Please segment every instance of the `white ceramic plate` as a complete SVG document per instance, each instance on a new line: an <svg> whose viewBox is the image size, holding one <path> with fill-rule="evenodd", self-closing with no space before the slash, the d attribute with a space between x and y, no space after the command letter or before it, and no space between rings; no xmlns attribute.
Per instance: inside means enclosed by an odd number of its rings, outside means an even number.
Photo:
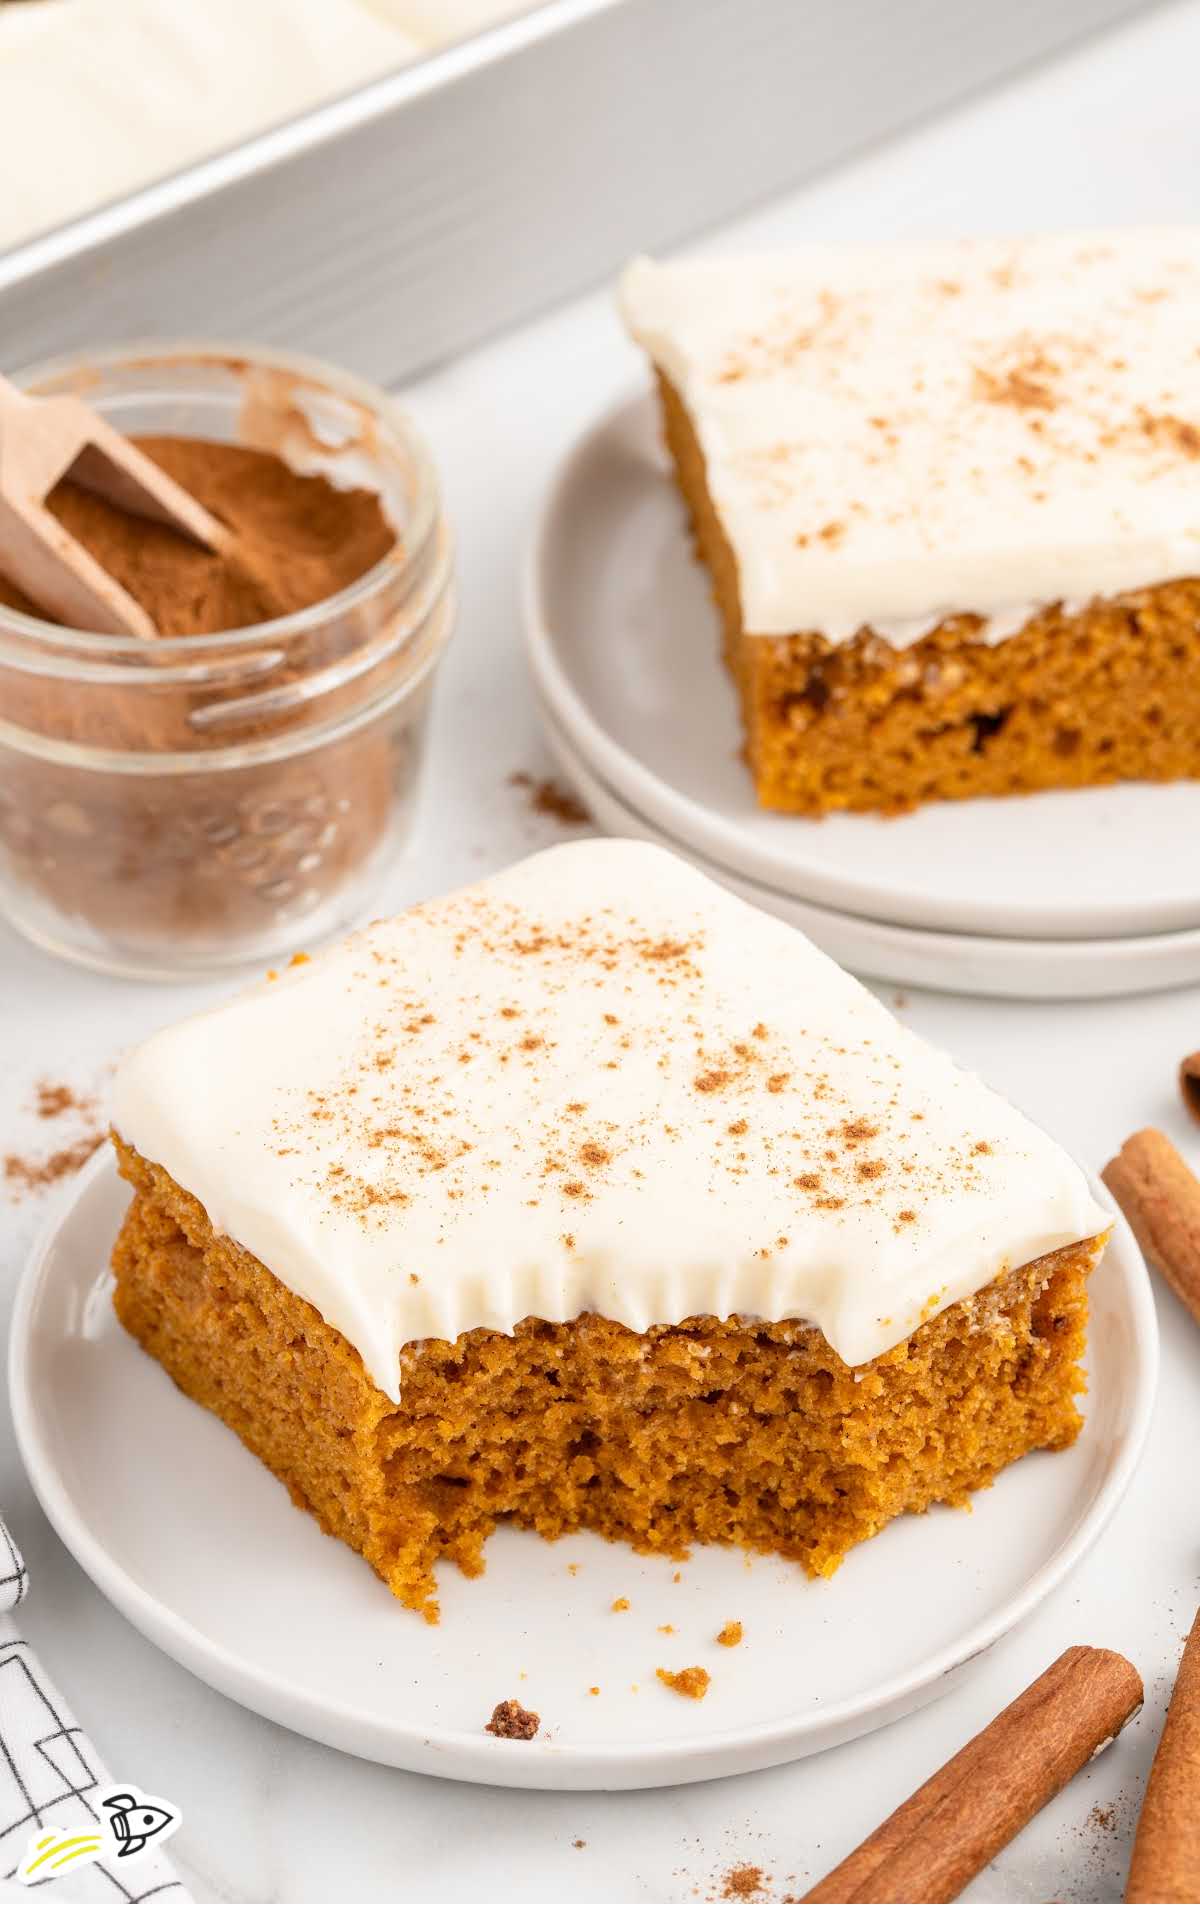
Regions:
<svg viewBox="0 0 1200 1905"><path fill-rule="evenodd" d="M1120 996L1193 983L1200 974L1200 928L1120 939L1065 940L1015 939L958 934L898 926L811 904L719 867L671 837L613 793L589 767L543 703L542 712L547 740L562 770L589 809L598 826L617 836L649 840L672 849L751 903L794 924L840 964L860 975L971 995L1043 999L1076 999Z"/></svg>
<svg viewBox="0 0 1200 1905"><path fill-rule="evenodd" d="M664 466L651 399L645 395L603 416L567 457L547 498L526 571L526 624L530 658L542 696L577 749L612 790L674 838L735 873L805 901L900 925L1009 937L1081 938L1140 935L1200 926L1200 783L1122 786L1008 799L933 804L897 820L852 814L813 821L758 810L740 752L741 734L733 689L718 658L716 620L704 572L691 553L681 505Z"/></svg>
<svg viewBox="0 0 1200 1905"><path fill-rule="evenodd" d="M503 1785L577 1789L652 1786L747 1771L802 1756L879 1726L930 1700L1060 1583L1113 1514L1137 1463L1149 1422L1157 1365L1156 1319L1144 1266L1122 1221L1095 1278L1088 1425L1071 1452L1026 1458L978 1498L972 1515L946 1509L898 1523L851 1555L833 1582L812 1583L786 1563L704 1548L681 1566L583 1536L545 1545L534 1536L503 1530L489 1545L487 1575L473 1583L444 1570L441 1625L433 1629L399 1606L358 1557L326 1536L218 1420L185 1399L116 1324L103 1265L127 1195L106 1155L96 1159L27 1270L11 1324L11 1395L18 1442L34 1488L57 1531L106 1596L153 1641L215 1687L274 1720L345 1750L420 1772ZM494 1704L512 1695L542 1714L544 1734L528 1745L494 1740L481 1730ZM655 1667L707 1666L714 1682L702 1704L679 1697L655 1682ZM727 1619L744 1622L744 1644L729 1651L713 1641ZM629 1612L610 1612L615 1597L629 1597Z"/></svg>

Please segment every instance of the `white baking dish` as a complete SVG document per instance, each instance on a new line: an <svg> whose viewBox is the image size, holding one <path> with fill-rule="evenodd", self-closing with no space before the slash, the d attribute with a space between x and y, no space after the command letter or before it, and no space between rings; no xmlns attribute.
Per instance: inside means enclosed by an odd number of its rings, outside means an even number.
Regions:
<svg viewBox="0 0 1200 1905"><path fill-rule="evenodd" d="M135 336L218 333L316 351L385 382L395 382L607 274L631 250L666 246L1136 10L1137 0L876 0L555 0L0 256L0 365Z"/></svg>

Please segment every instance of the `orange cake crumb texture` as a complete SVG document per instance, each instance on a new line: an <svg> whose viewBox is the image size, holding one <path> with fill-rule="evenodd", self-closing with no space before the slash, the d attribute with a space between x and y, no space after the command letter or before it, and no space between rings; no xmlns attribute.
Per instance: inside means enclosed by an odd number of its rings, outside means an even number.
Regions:
<svg viewBox="0 0 1200 1905"><path fill-rule="evenodd" d="M656 1667L656 1678L674 1692L689 1699L699 1700L704 1698L711 1683L707 1670L699 1666L690 1666L675 1672Z"/></svg>
<svg viewBox="0 0 1200 1905"><path fill-rule="evenodd" d="M761 806L814 816L841 810L898 813L933 800L1088 786L1123 780L1200 778L1200 577L1178 580L1067 610L1061 603L1041 611L1006 641L988 645L977 616L950 617L912 646L897 648L867 627L843 644L802 629L787 636L759 636L743 628L737 566L708 491L705 461L688 412L670 381L659 374L665 439L722 621L725 658L741 697L746 753Z"/></svg>
<svg viewBox="0 0 1200 1905"><path fill-rule="evenodd" d="M739 1621L727 1621L716 1636L716 1643L729 1648L739 1645L743 1637L743 1624Z"/></svg>
<svg viewBox="0 0 1200 1905"><path fill-rule="evenodd" d="M926 1322L906 1341L855 1372L846 1367L820 1331L800 1321L760 1324L704 1317L639 1333L590 1313L563 1325L528 1318L510 1335L484 1329L410 1345L401 1356L402 1401L395 1403L368 1378L356 1349L249 1253L213 1231L202 1207L158 1167L118 1142L121 1169L136 1191L113 1253L119 1319L187 1394L220 1416L327 1530L362 1553L403 1604L437 1620L434 1563L448 1558L470 1576L482 1572L484 1542L503 1518L551 1539L584 1528L644 1551L684 1558L691 1543L722 1543L793 1558L811 1575L831 1576L850 1549L903 1513L963 1502L1009 1462L1035 1448L1063 1448L1076 1438L1086 1322L1085 1280L1100 1246L1098 1239L1047 1255Z"/></svg>

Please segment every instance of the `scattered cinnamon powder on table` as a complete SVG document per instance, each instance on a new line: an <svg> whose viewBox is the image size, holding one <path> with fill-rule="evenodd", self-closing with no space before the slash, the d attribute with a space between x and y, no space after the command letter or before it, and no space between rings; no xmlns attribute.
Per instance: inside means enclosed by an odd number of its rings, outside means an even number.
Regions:
<svg viewBox="0 0 1200 1905"><path fill-rule="evenodd" d="M88 1161L103 1142L105 1134L99 1122L95 1100L91 1096L79 1094L66 1084L39 1081L35 1087L34 1109L38 1118L45 1121L55 1120L68 1113L77 1115L84 1127L81 1135L69 1144L62 1145L47 1154L32 1156L10 1153L3 1158L3 1179L15 1199L45 1189L76 1173Z"/></svg>
<svg viewBox="0 0 1200 1905"><path fill-rule="evenodd" d="M720 1895L722 1900L752 1899L761 1895L765 1889L765 1873L759 1865L744 1864L732 1868L725 1874Z"/></svg>
<svg viewBox="0 0 1200 1905"><path fill-rule="evenodd" d="M498 1738L523 1741L531 1740L537 1733L540 1725L540 1715L527 1709L514 1699L508 1699L497 1704L484 1731Z"/></svg>
<svg viewBox="0 0 1200 1905"><path fill-rule="evenodd" d="M539 815L556 820L564 827L576 827L591 824L591 815L575 795L551 778L536 779L527 772L519 771L509 776L509 785L527 792L529 809Z"/></svg>
<svg viewBox="0 0 1200 1905"><path fill-rule="evenodd" d="M660 1667L655 1670L657 1679L676 1694L696 1700L704 1699L711 1682L709 1673L702 1666L690 1666L673 1673Z"/></svg>
<svg viewBox="0 0 1200 1905"><path fill-rule="evenodd" d="M4 1160L4 1178L18 1196L46 1188L79 1171L104 1141L104 1133L97 1132L81 1139L72 1145L60 1148L43 1158L32 1159L9 1153Z"/></svg>

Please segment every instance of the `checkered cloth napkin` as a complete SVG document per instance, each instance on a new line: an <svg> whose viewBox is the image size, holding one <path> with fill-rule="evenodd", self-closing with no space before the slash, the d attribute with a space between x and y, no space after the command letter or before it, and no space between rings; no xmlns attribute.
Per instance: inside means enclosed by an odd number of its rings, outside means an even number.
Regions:
<svg viewBox="0 0 1200 1905"><path fill-rule="evenodd" d="M0 1885L6 1898L43 1890L75 1905L139 1904L157 1898L167 1905L190 1905L190 1895L163 1853L149 1850L124 1870L112 1859L74 1868L59 1879L36 1880L27 1887L9 1886L34 1831L44 1828L93 1833L102 1820L94 1795L108 1785L110 1776L17 1627L13 1613L28 1592L28 1573L14 1540L0 1516Z"/></svg>

